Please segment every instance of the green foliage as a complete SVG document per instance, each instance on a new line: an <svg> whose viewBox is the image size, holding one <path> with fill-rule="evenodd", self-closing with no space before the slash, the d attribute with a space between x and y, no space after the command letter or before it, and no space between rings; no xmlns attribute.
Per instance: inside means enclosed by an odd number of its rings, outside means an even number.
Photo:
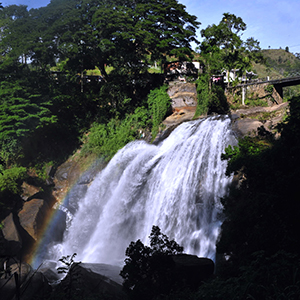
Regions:
<svg viewBox="0 0 300 300"><path fill-rule="evenodd" d="M19 194L21 191L21 184L27 176L26 169L27 168L21 167L12 167L12 168L4 170L0 175L0 193L9 192L15 194Z"/></svg>
<svg viewBox="0 0 300 300"><path fill-rule="evenodd" d="M136 109L134 114L129 115L128 114L124 120L112 119L106 124L94 123L87 138L86 144L84 143L82 151L83 154L90 153L94 153L98 155L101 155L109 159L120 149L126 145L127 143L136 139L140 138L143 133L145 128L150 125L149 122L149 115L146 109L142 108Z"/></svg>
<svg viewBox="0 0 300 300"><path fill-rule="evenodd" d="M229 109L229 105L228 105L226 96L225 96L223 87L210 83L210 78L208 73L199 77L196 82L197 90L197 97L198 99L196 112L195 117L208 114L215 113L222 114L227 113Z"/></svg>
<svg viewBox="0 0 300 300"><path fill-rule="evenodd" d="M282 49L269 49L267 50L262 50L262 53L265 59L266 63L267 66L271 69L276 71L278 75L284 75L284 72L291 74L299 72L300 64L300 62L295 55Z"/></svg>
<svg viewBox="0 0 300 300"><path fill-rule="evenodd" d="M23 141L29 138L32 133L39 128L46 126L57 121L56 117L52 115L50 110L51 104L48 97L37 93L37 89L33 88L28 79L21 80L5 80L0 83L0 135L1 159L7 164L16 161L21 154L21 149Z"/></svg>
<svg viewBox="0 0 300 300"><path fill-rule="evenodd" d="M7 212L8 212L15 208L21 206L22 200L18 195L22 192L21 186L23 182L28 176L26 170L26 168L22 167L13 167L9 169L1 170L0 179L0 220L6 217Z"/></svg>
<svg viewBox="0 0 300 300"><path fill-rule="evenodd" d="M159 126L166 116L170 111L171 107L171 100L168 94L167 93L167 86L163 86L150 91L150 92L148 96L148 105L152 119L152 139L154 139L157 134L159 130Z"/></svg>
<svg viewBox="0 0 300 300"><path fill-rule="evenodd" d="M152 299L156 296L161 295L167 295L172 289L176 289L176 280L174 269L174 264L170 256L171 255L183 253L183 247L179 246L174 240L170 241L168 237L161 232L159 227L153 225L150 237L150 247L146 246L139 240L130 244L126 251L125 265L119 274L124 278L123 287L131 299Z"/></svg>
<svg viewBox="0 0 300 300"><path fill-rule="evenodd" d="M274 86L270 84L266 86L264 90L266 90L264 91L270 94L272 94L274 89Z"/></svg>
<svg viewBox="0 0 300 300"><path fill-rule="evenodd" d="M208 114L214 113L221 114L225 114L229 112L229 105L227 101L227 97L226 97L224 92L224 88L218 85L213 84L212 86L211 99L209 106Z"/></svg>
<svg viewBox="0 0 300 300"><path fill-rule="evenodd" d="M199 77L196 82L197 92L197 99L198 97L197 107L195 115L196 116L204 115L208 113L210 100L211 98L211 93L209 89L209 73L205 75L199 76Z"/></svg>
<svg viewBox="0 0 300 300"><path fill-rule="evenodd" d="M98 155L102 155L109 159L120 149L125 146L129 142L138 139L145 135L149 128L152 128L152 138L154 138L158 132L161 123L171 108L170 99L166 91L168 86L162 86L151 91L148 96L148 110L143 107L137 107L133 114L127 113L124 119L112 118L107 124L101 123L94 123L86 140L83 146L82 152L83 154L90 153L94 153ZM124 97L121 101L122 92L117 89L113 90L121 95L118 96L120 102L124 103L122 105L130 105L132 99L128 98L124 100Z"/></svg>
<svg viewBox="0 0 300 300"><path fill-rule="evenodd" d="M255 107L257 106L266 107L268 106L268 102L266 100L260 99L251 99L247 98L246 100L245 98L245 105L249 107Z"/></svg>
<svg viewBox="0 0 300 300"><path fill-rule="evenodd" d="M239 139L238 146L233 146L229 145L225 150L225 153L221 154L221 158L224 160L229 160L226 172L226 175L230 175L233 172L237 172L243 169L243 172L247 174L247 170L245 169L246 165L245 163L247 162L247 164L254 159L264 151L268 149L272 146L274 141L271 135L266 136L267 134L265 130L261 127L259 131L260 135L254 137L248 136Z"/></svg>
<svg viewBox="0 0 300 300"><path fill-rule="evenodd" d="M238 76L242 76L245 72L250 70L252 66L252 62L263 62L262 54L260 52L259 42L253 38L248 38L244 43L241 38L242 32L246 30L246 25L241 18L229 13L224 13L222 19L218 25L210 25L205 29L201 30L201 35L204 39L200 46L202 61L204 65L205 71L210 76L219 74L225 70L226 70L228 79L230 70L237 70ZM238 79L232 83L233 85L238 83Z"/></svg>
<svg viewBox="0 0 300 300"><path fill-rule="evenodd" d="M65 1L53 1L45 7L28 11L26 6L11 5L3 8L0 12L1 37L0 48L2 54L0 62L0 71L2 78L2 105L6 105L3 115L0 138L1 158L8 165L16 161L26 164L35 164L45 160L56 160L55 154L62 157L62 152L69 154L73 147L78 146L78 137L96 120L100 123L107 123L111 119L123 120L125 115L134 113L138 107L146 106L147 93L151 90L160 85L161 76L150 76L147 67L155 61L163 62L169 54L184 59L192 57L191 42L196 42L196 30L200 23L196 21L196 17L187 13L184 6L175 0L165 0L161 2L154 0L146 3L142 0L135 2L114 0L105 3L101 0L86 1L67 0ZM84 74L88 69L99 69L104 78L103 82L81 84L78 74ZM132 139L130 133L128 139L124 136L116 143L120 145ZM49 69L61 71L51 78L49 74ZM110 127L117 127L120 121L115 121ZM128 126L122 125L124 131L129 131ZM111 67L112 71L107 73L107 66ZM45 148L46 143L54 146ZM41 84L41 77L46 80ZM131 123L126 116L126 123ZM50 151L55 148L56 154Z"/></svg>

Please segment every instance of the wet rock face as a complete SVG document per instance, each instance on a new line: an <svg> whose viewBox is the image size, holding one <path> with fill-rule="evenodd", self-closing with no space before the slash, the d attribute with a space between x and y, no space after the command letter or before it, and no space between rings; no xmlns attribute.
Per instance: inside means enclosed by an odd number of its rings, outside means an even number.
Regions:
<svg viewBox="0 0 300 300"><path fill-rule="evenodd" d="M91 182L98 172L106 166L106 162L102 159L95 159L93 163L90 164L89 170L84 170L82 166L86 164L83 157L83 159L70 158L70 159L58 167L54 175L54 182L55 186L52 193L54 198L59 202L60 202L66 197L68 192L76 185L87 186Z"/></svg>

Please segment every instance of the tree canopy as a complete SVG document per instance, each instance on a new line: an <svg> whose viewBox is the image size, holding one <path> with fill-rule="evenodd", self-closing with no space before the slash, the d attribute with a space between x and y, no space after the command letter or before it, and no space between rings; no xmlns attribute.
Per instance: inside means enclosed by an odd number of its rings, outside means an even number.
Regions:
<svg viewBox="0 0 300 300"><path fill-rule="evenodd" d="M98 0L53 0L45 7L29 10L23 5L12 5L4 7L0 10L0 74L2 82L0 89L2 109L0 115L0 145L21 145L23 140L34 136L40 138L41 127L54 129L53 124L70 137L78 135L79 131L84 131L95 119L106 122L115 116L124 118L126 114L133 113L136 108L147 104L147 95L151 89L161 85L161 78L148 73L149 65L156 61L160 63L164 61L167 55L173 55L181 59L190 59L192 55L191 42L196 42L196 30L200 24L195 17L187 13L184 6L175 0L127 1L112 0L108 1ZM97 68L101 71L102 81L95 80L89 83L85 77L87 70ZM10 146L11 160L23 155ZM13 139L17 143L7 143L8 139ZM111 72L106 72L109 65Z"/></svg>
<svg viewBox="0 0 300 300"><path fill-rule="evenodd" d="M241 74L246 70L250 70L252 61L259 61L263 57L259 53L260 48L259 46L259 42L253 38L249 38L244 42L242 39L242 34L246 29L246 25L241 18L229 13L224 13L222 19L218 25L210 25L205 29L201 30L201 35L204 39L200 46L201 54L204 60L204 64L206 67L206 71L211 74L225 70L228 72L232 70L236 70Z"/></svg>
<svg viewBox="0 0 300 300"><path fill-rule="evenodd" d="M34 64L41 66L50 65L58 59L63 60L68 58L67 67L75 70L76 72L98 66L103 76L107 76L104 65L111 65L115 68L124 69L128 72L141 72L152 61L164 59L167 54L186 59L192 55L191 42L196 42L196 30L200 24L195 17L187 13L184 5L180 4L175 0L127 1L120 1L116 0L108 1L98 0L90 1L64 0L54 0L46 7L38 9L32 9L28 12L26 6L6 6L1 13L10 29L2 36L2 42L8 55L17 59L24 56Z"/></svg>

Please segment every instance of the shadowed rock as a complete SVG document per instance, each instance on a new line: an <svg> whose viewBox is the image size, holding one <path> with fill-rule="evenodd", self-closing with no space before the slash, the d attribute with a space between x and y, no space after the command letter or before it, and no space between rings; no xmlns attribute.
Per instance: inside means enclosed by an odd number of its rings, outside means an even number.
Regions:
<svg viewBox="0 0 300 300"><path fill-rule="evenodd" d="M2 241L2 247L0 247L0 252L1 256L17 256L22 247L22 240L19 233L13 218L13 214L11 213L4 219L3 224L2 234L0 234L0 238Z"/></svg>
<svg viewBox="0 0 300 300"><path fill-rule="evenodd" d="M49 208L47 204L44 200L40 199L33 199L29 201L24 203L23 209L18 213L20 224L29 235L30 235L36 242L38 238L43 226L46 219L47 213L49 210Z"/></svg>

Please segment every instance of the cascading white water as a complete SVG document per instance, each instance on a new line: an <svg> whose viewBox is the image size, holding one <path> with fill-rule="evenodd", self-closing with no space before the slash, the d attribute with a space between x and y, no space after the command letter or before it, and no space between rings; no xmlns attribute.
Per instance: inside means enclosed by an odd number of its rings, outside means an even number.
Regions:
<svg viewBox="0 0 300 300"><path fill-rule="evenodd" d="M84 198L80 201L78 209L72 220L70 227L66 230L63 243L52 249L56 260L64 255L77 254L77 259L84 262L122 264L125 257L125 251L130 242L139 239L146 244L153 225L159 226L162 232L184 247L184 252L214 259L215 253L215 246L221 223L220 214L222 210L219 198L225 195L232 179L225 176L226 161L221 161L221 154L227 145L236 143L231 129L229 117L219 116L184 123L175 129L169 137L156 146L142 141L136 141L128 144L115 155L106 168L97 175L88 190Z"/></svg>

